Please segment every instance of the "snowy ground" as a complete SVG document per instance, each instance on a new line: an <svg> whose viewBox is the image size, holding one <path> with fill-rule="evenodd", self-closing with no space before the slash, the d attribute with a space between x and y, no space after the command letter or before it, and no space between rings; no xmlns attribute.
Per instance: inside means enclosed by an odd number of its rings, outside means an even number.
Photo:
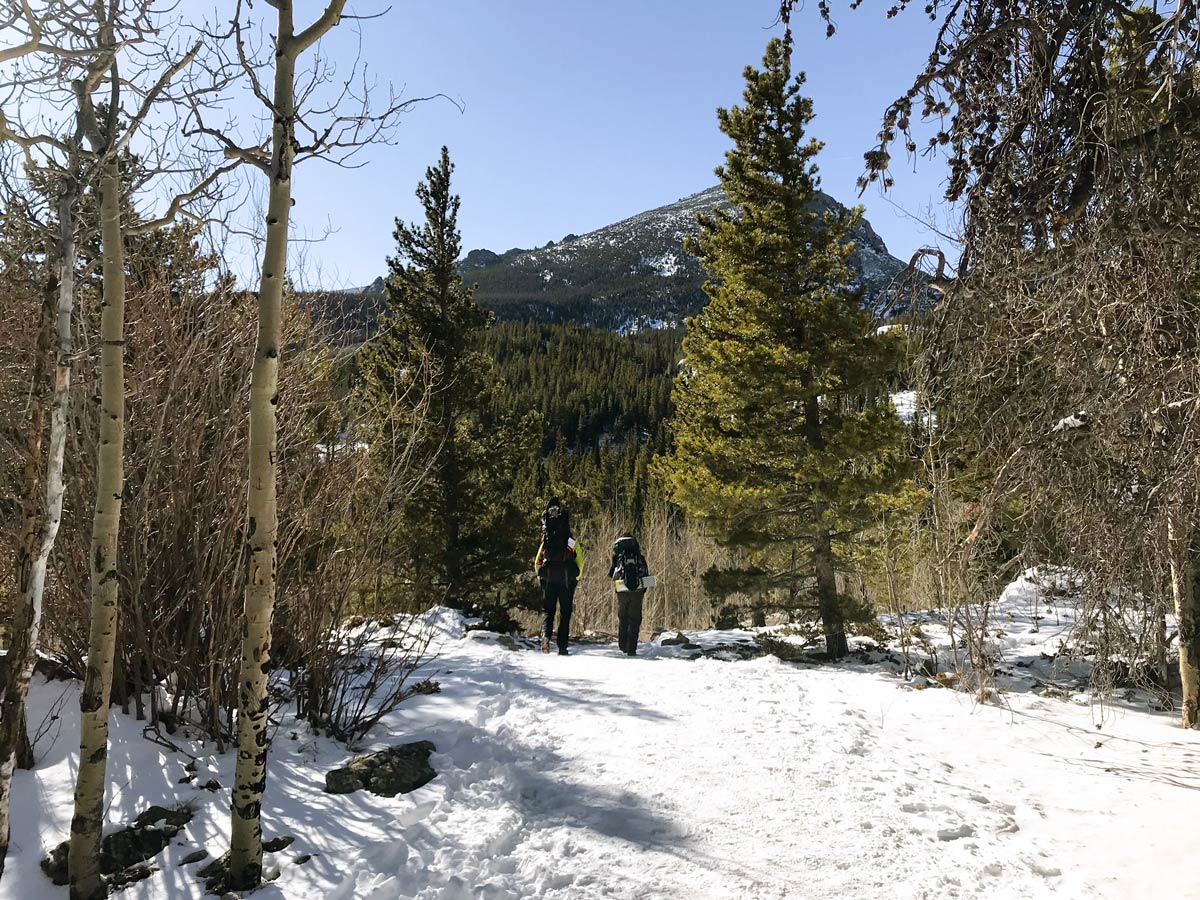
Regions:
<svg viewBox="0 0 1200 900"><path fill-rule="evenodd" d="M880 665L809 666L764 657L748 661L688 660L686 649L656 646L632 660L606 645L581 646L568 658L506 649L485 635L462 637L448 627L436 669L443 693L415 698L373 735L369 748L403 740L433 740L438 777L423 789L391 800L362 792L341 796L322 794L324 773L351 755L338 745L284 725L272 750L265 816L266 835L294 834L297 842L267 860L283 872L255 897L297 900L399 900L403 898L890 898L1200 898L1192 871L1196 790L1200 788L1200 736L1176 728L1171 717L1131 705L1099 707L1025 692L1004 695L1004 706L976 706L968 695L935 687L920 692ZM199 815L157 861L162 871L123 892L131 900L200 897L202 885L178 860L201 846L216 856L225 848L233 759L201 748L200 784L213 777L222 785L215 792L177 783L188 760L141 739L139 724L115 714L110 821L127 821L151 803L196 802ZM13 844L0 898L65 898L37 869L41 854L68 835L76 728L74 687L40 682L35 689L31 722L67 690L62 727L35 772L17 774ZM1049 637L1010 623L1010 657ZM700 643L746 639L747 633L709 634Z"/></svg>

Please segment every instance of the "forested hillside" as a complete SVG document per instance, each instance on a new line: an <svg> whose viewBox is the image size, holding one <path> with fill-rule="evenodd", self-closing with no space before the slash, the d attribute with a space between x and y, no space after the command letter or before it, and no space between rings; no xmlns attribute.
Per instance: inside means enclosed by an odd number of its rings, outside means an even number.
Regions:
<svg viewBox="0 0 1200 900"><path fill-rule="evenodd" d="M625 334L641 330L682 327L684 319L703 308L705 273L698 259L684 248L684 241L697 231L697 215L732 207L719 186L582 235L570 235L532 250L513 249L500 253L484 249L471 250L459 263L465 281L476 284L476 301L495 311L500 320L588 324ZM906 310L911 303L911 292L900 277L906 264L893 256L865 218L858 220L850 236L855 245L849 260L854 287L862 291L864 304L888 316ZM379 280L359 290L323 292L312 296L310 304L342 340L360 340L370 333L381 310L383 280ZM811 207L818 214L843 210L844 206L828 194L816 192Z"/></svg>
<svg viewBox="0 0 1200 900"><path fill-rule="evenodd" d="M661 446L663 434L662 426L670 411L671 381L678 361L681 333L668 329L624 338L608 332L579 326L528 322L524 323L500 323L482 334L482 347L494 358L504 401L516 408L539 410L544 418L547 436L542 449L548 453L558 445L570 450L588 451L629 440Z"/></svg>
<svg viewBox="0 0 1200 900"><path fill-rule="evenodd" d="M179 0L0 1L0 498L0 899L557 900L829 900L1029 900L1198 896L1192 855L1200 732L1200 0L964 0L890 4L875 27L821 55L862 0L556 4L555 14L481 0L382 11L349 0L238 2L215 14ZM952 227L902 265L862 216L821 191L825 141L860 134L863 191L932 161ZM460 217L503 235L519 202L568 203L540 222L596 216L602 191L648 183L677 161L681 172L715 172L721 187L534 250L465 252ZM441 150L407 130L421 97L452 97L461 77L492 107L462 128L422 116ZM843 69L867 52L891 105L864 114ZM360 291L297 292L321 268L384 275ZM740 69L742 96L689 133L680 123L718 104ZM918 72L896 71L890 52L920 34ZM313 213L354 240L307 241ZM405 66L422 69L419 94L386 87ZM547 77L543 50L581 63ZM824 170L842 197L854 192L841 166ZM614 48L641 62L614 78ZM415 206L384 187L412 185ZM699 54L680 25L707 35Z"/></svg>

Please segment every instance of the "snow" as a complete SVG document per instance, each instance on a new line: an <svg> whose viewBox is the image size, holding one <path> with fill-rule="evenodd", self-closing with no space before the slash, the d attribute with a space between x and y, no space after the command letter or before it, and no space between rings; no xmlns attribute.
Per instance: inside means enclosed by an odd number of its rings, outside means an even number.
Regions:
<svg viewBox="0 0 1200 900"><path fill-rule="evenodd" d="M642 315L632 317L616 329L616 333L624 337L630 336L643 331L654 331L678 326L678 321L651 316Z"/></svg>
<svg viewBox="0 0 1200 900"><path fill-rule="evenodd" d="M906 390L891 394L891 401L900 419L906 423L911 423L915 417L918 399L915 390Z"/></svg>
<svg viewBox="0 0 1200 900"><path fill-rule="evenodd" d="M1051 429L1052 432L1061 432L1085 427L1088 423L1088 415L1084 412L1080 412L1060 419Z"/></svg>
<svg viewBox="0 0 1200 900"><path fill-rule="evenodd" d="M1070 636L1076 620L1064 600L1047 605L1030 572L996 603L997 650L1005 664L1039 681L1056 676L1075 689L1066 700L1039 696L1015 677L1000 705L979 705L967 694L937 687L917 691L886 663L792 664L767 655L747 661L691 660L701 647L754 641L754 630L692 633L687 647L647 643L633 660L606 644L578 644L567 658L508 648L447 610L432 610L424 622L438 634L438 657L429 665L443 692L410 700L370 735L368 750L403 741L431 739L438 778L411 794L394 798L322 793L324 773L352 754L287 719L272 746L264 820L266 835L295 834L296 844L266 860L282 874L254 897L294 900L449 900L453 898L902 898L1200 898L1190 866L1194 791L1200 788L1200 735L1178 729L1172 716L1135 703L1096 704L1074 684L1073 664L1042 660ZM200 846L216 856L226 848L233 754L172 737L200 759L198 785L214 777L223 785L215 793L178 783L188 757L142 739L141 724L114 711L109 821L116 825L152 803L195 802L198 816L157 860L161 870L123 892L131 900L201 897L201 883L177 860ZM66 888L52 888L36 866L40 855L69 834L78 686L38 679L31 695L31 723L36 725L61 696L63 715L39 746L40 766L15 778L13 849L0 897L29 900L66 897ZM933 646L948 648L946 622L934 614L914 615ZM1038 660L1043 668L1016 669L1021 660Z"/></svg>
<svg viewBox="0 0 1200 900"><path fill-rule="evenodd" d="M642 256L639 262L639 267L649 268L661 277L670 277L679 273L683 268L683 263L678 254L671 252L665 252L659 255L650 257Z"/></svg>

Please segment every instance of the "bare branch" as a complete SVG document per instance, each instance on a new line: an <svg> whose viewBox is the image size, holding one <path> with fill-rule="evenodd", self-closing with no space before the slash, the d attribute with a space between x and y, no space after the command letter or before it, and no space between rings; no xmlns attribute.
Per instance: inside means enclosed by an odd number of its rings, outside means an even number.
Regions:
<svg viewBox="0 0 1200 900"><path fill-rule="evenodd" d="M136 235L145 234L173 223L179 215L190 216L187 209L188 204L206 193L219 179L233 171L240 165L239 161L216 169L192 189L174 197L165 213L157 218L129 226L124 229L127 235Z"/></svg>
<svg viewBox="0 0 1200 900"><path fill-rule="evenodd" d="M337 25L347 0L331 0L320 18L307 28L287 41L281 49L294 59L298 57L307 49Z"/></svg>

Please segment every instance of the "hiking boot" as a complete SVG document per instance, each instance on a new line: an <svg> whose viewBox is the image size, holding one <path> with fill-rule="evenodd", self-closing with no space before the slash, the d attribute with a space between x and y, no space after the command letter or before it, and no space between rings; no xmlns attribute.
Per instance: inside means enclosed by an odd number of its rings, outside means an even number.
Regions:
<svg viewBox="0 0 1200 900"><path fill-rule="evenodd" d="M541 650L544 654L548 654L550 651L550 643L548 637L543 637L541 643Z"/></svg>
<svg viewBox="0 0 1200 900"><path fill-rule="evenodd" d="M570 655L568 649L564 647L558 649L558 655L562 656L566 656Z"/></svg>

